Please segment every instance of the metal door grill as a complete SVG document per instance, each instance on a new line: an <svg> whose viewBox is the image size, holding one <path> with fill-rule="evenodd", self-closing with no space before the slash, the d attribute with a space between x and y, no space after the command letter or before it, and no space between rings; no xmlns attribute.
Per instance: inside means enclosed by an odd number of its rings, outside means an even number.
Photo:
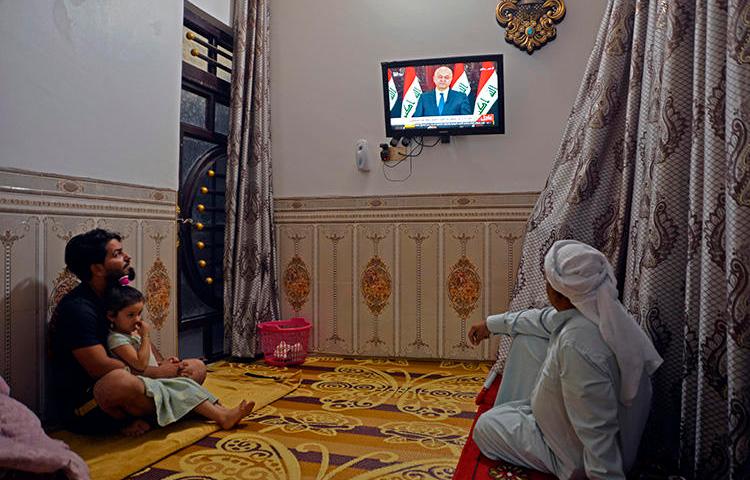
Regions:
<svg viewBox="0 0 750 480"><path fill-rule="evenodd" d="M229 103L233 40L230 28L188 2L185 2L181 103L180 116L179 215L180 219L178 267L179 275L179 350L182 357L203 357L211 360L223 356L223 256L225 213L225 177L227 138L229 127Z"/></svg>

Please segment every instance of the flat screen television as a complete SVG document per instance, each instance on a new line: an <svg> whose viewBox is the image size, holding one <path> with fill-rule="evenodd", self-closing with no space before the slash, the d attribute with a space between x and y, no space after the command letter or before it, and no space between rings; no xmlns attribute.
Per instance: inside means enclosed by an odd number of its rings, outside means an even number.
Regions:
<svg viewBox="0 0 750 480"><path fill-rule="evenodd" d="M440 136L486 134L503 134L505 129L504 113L503 64L501 54L482 55L385 62L381 63L386 135L390 137Z"/></svg>

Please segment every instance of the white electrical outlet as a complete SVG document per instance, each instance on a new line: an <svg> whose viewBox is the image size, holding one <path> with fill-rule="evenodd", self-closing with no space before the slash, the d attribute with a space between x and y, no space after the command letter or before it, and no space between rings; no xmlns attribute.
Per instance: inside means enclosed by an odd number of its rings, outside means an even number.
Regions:
<svg viewBox="0 0 750 480"><path fill-rule="evenodd" d="M368 151L368 144L366 139L358 139L355 145L355 158L356 166L360 171L364 171L366 172L370 170L369 166Z"/></svg>

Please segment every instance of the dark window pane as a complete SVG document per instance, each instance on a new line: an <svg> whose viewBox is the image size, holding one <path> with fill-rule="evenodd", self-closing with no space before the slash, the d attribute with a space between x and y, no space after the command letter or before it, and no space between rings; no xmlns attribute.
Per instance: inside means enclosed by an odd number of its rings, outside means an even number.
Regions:
<svg viewBox="0 0 750 480"><path fill-rule="evenodd" d="M215 131L223 134L228 135L229 131L229 107L219 103L215 103Z"/></svg>
<svg viewBox="0 0 750 480"><path fill-rule="evenodd" d="M181 99L180 118L181 122L191 124L200 127L205 128L206 120L206 112L207 98L183 89L181 92Z"/></svg>
<svg viewBox="0 0 750 480"><path fill-rule="evenodd" d="M206 152L217 145L213 143L203 141L188 137L184 137L182 144L182 155L180 169L180 185L182 186L184 183L190 170L197 160L201 158Z"/></svg>

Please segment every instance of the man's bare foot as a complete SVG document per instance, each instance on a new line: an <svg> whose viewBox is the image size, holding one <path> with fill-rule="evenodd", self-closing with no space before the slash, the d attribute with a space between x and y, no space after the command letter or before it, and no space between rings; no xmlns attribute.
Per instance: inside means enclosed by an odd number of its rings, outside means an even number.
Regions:
<svg viewBox="0 0 750 480"><path fill-rule="evenodd" d="M227 409L223 416L218 422L222 429L230 429L236 426L243 418L251 413L255 404L253 401L248 402L243 400L238 406L232 409Z"/></svg>
<svg viewBox="0 0 750 480"><path fill-rule="evenodd" d="M151 429L151 425L143 419L136 419L125 427L120 430L123 435L131 437L136 437L140 436L144 434Z"/></svg>

